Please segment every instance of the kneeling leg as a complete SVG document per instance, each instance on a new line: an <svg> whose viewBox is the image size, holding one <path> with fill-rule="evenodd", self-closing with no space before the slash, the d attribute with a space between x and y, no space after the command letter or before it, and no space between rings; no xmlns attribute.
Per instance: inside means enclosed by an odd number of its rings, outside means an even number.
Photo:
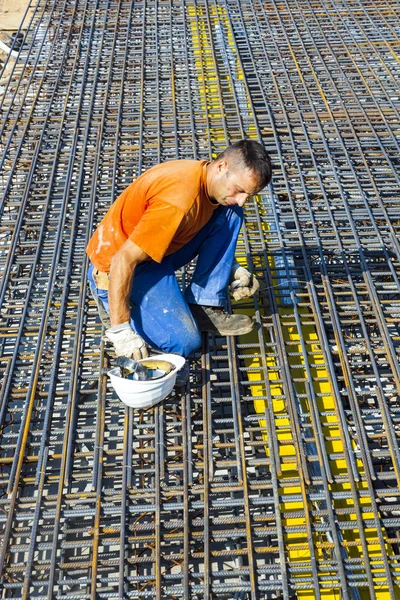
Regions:
<svg viewBox="0 0 400 600"><path fill-rule="evenodd" d="M196 323L183 296L174 272L171 258L167 257L159 264L153 261L139 265L136 270L130 299L132 303L131 318L133 329L151 346L165 352L177 353L186 358L201 345L201 336Z"/></svg>

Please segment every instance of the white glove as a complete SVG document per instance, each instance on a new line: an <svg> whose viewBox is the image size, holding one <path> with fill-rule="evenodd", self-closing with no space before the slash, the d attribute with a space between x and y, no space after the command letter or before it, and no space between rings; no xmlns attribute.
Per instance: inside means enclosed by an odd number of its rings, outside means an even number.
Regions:
<svg viewBox="0 0 400 600"><path fill-rule="evenodd" d="M256 277L255 277L236 260L234 260L231 272L231 289L234 299L237 301L242 299L251 297L256 294L259 288L259 283Z"/></svg>
<svg viewBox="0 0 400 600"><path fill-rule="evenodd" d="M148 357L148 352L143 339L137 334L132 329L129 322L124 323L110 328L105 331L106 338L113 344L115 351L117 357L123 356L137 360Z"/></svg>

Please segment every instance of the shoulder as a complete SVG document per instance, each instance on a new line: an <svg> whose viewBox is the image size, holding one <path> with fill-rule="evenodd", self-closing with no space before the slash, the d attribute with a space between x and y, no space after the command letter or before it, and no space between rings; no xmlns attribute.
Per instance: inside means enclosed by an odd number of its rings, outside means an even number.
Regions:
<svg viewBox="0 0 400 600"><path fill-rule="evenodd" d="M137 182L146 185L147 189L147 197L148 201L159 198L180 208L185 211L188 210L200 192L202 181L203 166L205 161L191 160L176 160L165 162L155 166L144 173L138 178Z"/></svg>

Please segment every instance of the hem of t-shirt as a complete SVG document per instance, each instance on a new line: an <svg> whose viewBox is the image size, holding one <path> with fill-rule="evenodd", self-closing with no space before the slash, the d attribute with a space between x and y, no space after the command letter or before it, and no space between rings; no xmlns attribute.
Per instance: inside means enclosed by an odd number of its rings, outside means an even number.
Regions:
<svg viewBox="0 0 400 600"><path fill-rule="evenodd" d="M109 273L110 269L110 267L105 267L95 259L93 258L88 254L89 259L90 263L94 266L94 268L101 272L105 273Z"/></svg>

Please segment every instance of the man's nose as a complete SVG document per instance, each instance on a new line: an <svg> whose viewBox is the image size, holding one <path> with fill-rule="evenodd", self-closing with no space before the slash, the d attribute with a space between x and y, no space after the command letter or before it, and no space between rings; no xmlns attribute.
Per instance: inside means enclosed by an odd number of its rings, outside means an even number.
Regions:
<svg viewBox="0 0 400 600"><path fill-rule="evenodd" d="M242 207L246 201L248 197L248 195L246 194L241 194L239 195L238 196L236 202L240 207Z"/></svg>

